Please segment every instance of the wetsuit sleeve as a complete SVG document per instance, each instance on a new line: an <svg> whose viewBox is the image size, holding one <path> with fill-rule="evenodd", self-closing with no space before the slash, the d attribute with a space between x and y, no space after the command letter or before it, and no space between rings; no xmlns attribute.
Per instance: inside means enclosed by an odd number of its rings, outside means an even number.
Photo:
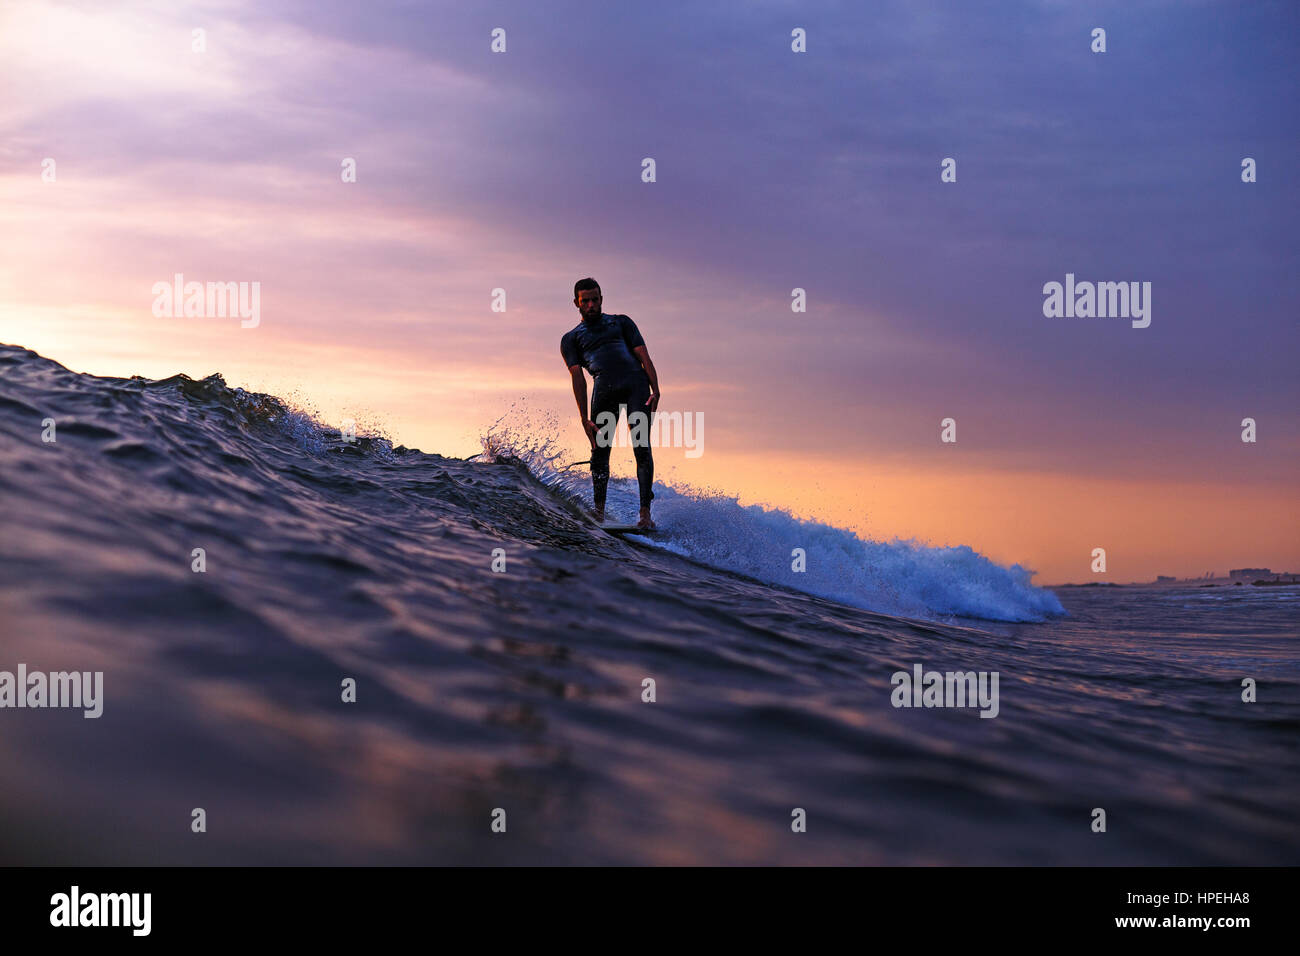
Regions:
<svg viewBox="0 0 1300 956"><path fill-rule="evenodd" d="M645 346L644 340L635 323L627 315L621 315L620 320L622 328L622 333L629 350Z"/></svg>
<svg viewBox="0 0 1300 956"><path fill-rule="evenodd" d="M572 333L567 333L562 337L560 346L563 359L567 367L571 368L576 365L585 366L575 342Z"/></svg>

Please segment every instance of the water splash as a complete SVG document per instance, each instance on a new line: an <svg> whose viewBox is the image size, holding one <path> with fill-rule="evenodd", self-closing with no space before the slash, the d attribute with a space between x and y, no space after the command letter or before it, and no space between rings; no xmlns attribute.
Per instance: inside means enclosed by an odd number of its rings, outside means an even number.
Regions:
<svg viewBox="0 0 1300 956"><path fill-rule="evenodd" d="M741 505L737 497L715 491L672 486L656 480L654 515L661 534L637 540L711 566L881 613L935 620L974 618L1009 622L1042 620L1067 613L1053 592L1032 585L1034 572L1017 564L1004 568L967 546L933 547L913 540L873 541L850 530L796 516L786 510L759 505ZM518 424L505 425L506 413L482 439L485 460L513 459L522 462L537 480L556 493L590 508L592 502L589 470L566 462L574 455L558 443L558 425L548 429L525 414ZM606 507L610 523L634 523L640 503L636 479L611 477ZM805 570L794 571L797 549L804 551Z"/></svg>

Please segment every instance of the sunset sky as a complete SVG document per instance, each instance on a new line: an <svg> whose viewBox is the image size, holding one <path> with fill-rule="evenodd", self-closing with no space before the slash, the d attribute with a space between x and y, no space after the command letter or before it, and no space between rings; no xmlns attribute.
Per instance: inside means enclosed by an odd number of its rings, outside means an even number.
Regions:
<svg viewBox="0 0 1300 956"><path fill-rule="evenodd" d="M0 338L94 375L205 376L284 396L333 423L350 416L413 448L464 458L503 414L586 455L558 339L578 321L572 283L589 274L602 283L605 310L637 321L660 373L664 409L704 414L704 455L659 449L659 477L851 528L869 537L970 546L997 561L1037 569L1037 583L1136 581L1255 565L1300 572L1300 267L1296 159L1300 138L1300 6L1293 2L715 3L122 2L2 2L0 20ZM1116 318L1045 318L1043 285L1076 280L1151 282L1151 327ZM154 317L153 283L193 280L261 283L261 319ZM1107 549L1109 574L1090 573L1095 547ZM940 443L940 420L956 419L957 443ZM791 312L792 289L807 289L807 313ZM807 30L807 53L791 52L792 29ZM943 158L956 159L957 182L940 182ZM657 182L641 182L642 158L655 158ZM631 474L631 451L618 449L615 473ZM1245 417L1257 421L1258 442L1240 440ZM1242 182L1243 158L1256 160L1258 182ZM1106 29L1106 53L1091 52L1095 27ZM357 182L342 182L341 163L356 159ZM507 311L491 311L495 288L506 290ZM496 27L505 29L506 53L491 52Z"/></svg>

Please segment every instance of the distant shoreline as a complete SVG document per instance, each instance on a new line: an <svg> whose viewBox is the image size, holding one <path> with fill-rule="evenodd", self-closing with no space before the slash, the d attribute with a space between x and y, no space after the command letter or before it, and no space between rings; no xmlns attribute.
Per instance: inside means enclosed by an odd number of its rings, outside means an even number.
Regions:
<svg viewBox="0 0 1300 956"><path fill-rule="evenodd" d="M1055 585L1041 585L1050 588L1153 588L1176 589L1194 589L1212 587L1232 587L1239 586L1262 587L1300 586L1300 576L1290 575L1288 580L1256 580L1252 582L1223 580L1211 581L1194 579L1172 582L1131 582L1123 584L1107 582L1094 582L1083 584L1070 583Z"/></svg>

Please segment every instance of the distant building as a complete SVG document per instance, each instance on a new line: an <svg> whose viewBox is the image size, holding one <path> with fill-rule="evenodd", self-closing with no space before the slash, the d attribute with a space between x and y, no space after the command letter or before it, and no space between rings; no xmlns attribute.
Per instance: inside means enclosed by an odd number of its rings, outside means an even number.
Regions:
<svg viewBox="0 0 1300 956"><path fill-rule="evenodd" d="M1156 579L1156 583L1169 582L1173 582L1177 580L1177 578L1173 576L1158 575Z"/></svg>
<svg viewBox="0 0 1300 956"><path fill-rule="evenodd" d="M1244 568L1242 569L1234 569L1229 571L1229 577L1233 579L1238 578L1248 579L1252 580L1265 577L1273 573L1267 568Z"/></svg>

